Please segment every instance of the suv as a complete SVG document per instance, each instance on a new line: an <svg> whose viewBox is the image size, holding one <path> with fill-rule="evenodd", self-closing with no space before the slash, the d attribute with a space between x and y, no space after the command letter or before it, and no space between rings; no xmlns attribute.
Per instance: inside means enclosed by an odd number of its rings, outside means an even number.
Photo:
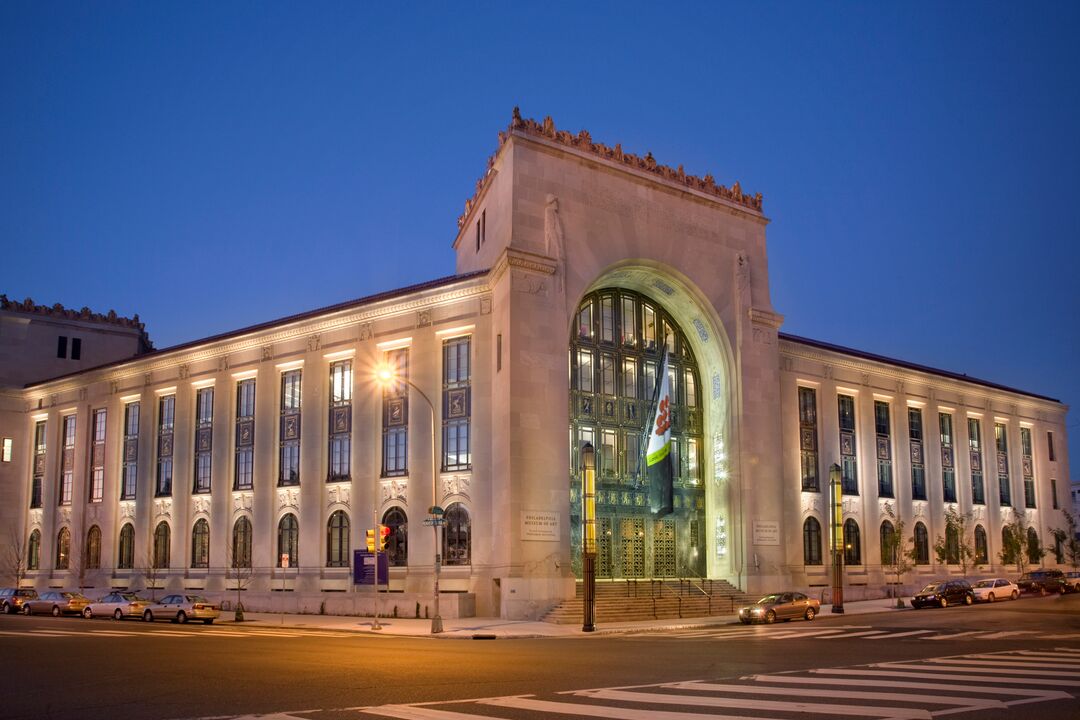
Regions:
<svg viewBox="0 0 1080 720"><path fill-rule="evenodd" d="M2 588L0 591L0 611L9 614L22 611L23 603L27 600L37 598L37 592L29 588Z"/></svg>
<svg viewBox="0 0 1080 720"><path fill-rule="evenodd" d="M911 603L914 609L935 605L944 608L951 604L962 604L971 605L974 601L974 594L972 588L966 580L948 580L940 582L928 584L923 590L913 596Z"/></svg>
<svg viewBox="0 0 1080 720"><path fill-rule="evenodd" d="M1020 592L1037 593L1045 595L1051 592L1058 593L1065 593L1070 589L1063 572L1057 569L1042 569L1023 574L1017 582Z"/></svg>

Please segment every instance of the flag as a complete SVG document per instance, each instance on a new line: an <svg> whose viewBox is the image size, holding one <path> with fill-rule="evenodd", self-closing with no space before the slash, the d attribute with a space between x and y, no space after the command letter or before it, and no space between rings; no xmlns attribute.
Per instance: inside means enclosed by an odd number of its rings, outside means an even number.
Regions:
<svg viewBox="0 0 1080 720"><path fill-rule="evenodd" d="M665 347L659 368L652 421L646 428L647 439L646 446L646 476L648 481L650 509L655 516L659 517L669 514L673 511L673 472L671 448L671 402L667 352Z"/></svg>

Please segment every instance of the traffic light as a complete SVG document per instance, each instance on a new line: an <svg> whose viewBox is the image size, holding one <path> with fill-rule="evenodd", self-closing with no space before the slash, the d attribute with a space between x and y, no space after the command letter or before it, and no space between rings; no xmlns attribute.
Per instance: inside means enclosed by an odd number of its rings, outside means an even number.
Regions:
<svg viewBox="0 0 1080 720"><path fill-rule="evenodd" d="M378 525L379 537L379 550L385 550L391 533L391 528L385 525Z"/></svg>
<svg viewBox="0 0 1080 720"><path fill-rule="evenodd" d="M367 551L374 553L376 548L375 539L375 529L366 529L366 541Z"/></svg>

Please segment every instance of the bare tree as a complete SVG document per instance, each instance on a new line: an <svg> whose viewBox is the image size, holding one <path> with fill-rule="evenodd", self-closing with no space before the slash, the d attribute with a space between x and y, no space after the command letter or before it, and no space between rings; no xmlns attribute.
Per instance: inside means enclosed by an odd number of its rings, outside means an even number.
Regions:
<svg viewBox="0 0 1080 720"><path fill-rule="evenodd" d="M882 551L883 564L888 571L895 576L895 582L893 590L897 607L903 607L903 599L898 595L897 591L904 575L912 569L911 560L911 552L908 548L908 539L905 534L905 522L896 516L890 504L886 502L885 511L894 526L894 531L890 536L886 537Z"/></svg>
<svg viewBox="0 0 1080 720"><path fill-rule="evenodd" d="M156 591L158 589L158 580L163 574L163 568L158 567L152 550L148 550L144 555L144 562L139 568L147 587L151 595L150 599L156 602Z"/></svg>
<svg viewBox="0 0 1080 720"><path fill-rule="evenodd" d="M1065 528L1055 528L1050 531L1063 549L1064 559L1074 570L1080 567L1080 541L1077 537L1077 518L1070 512L1064 509L1061 511L1066 523Z"/></svg>
<svg viewBox="0 0 1080 720"><path fill-rule="evenodd" d="M1003 564L1011 564L1015 565L1017 573L1022 575L1026 572L1029 564L1039 562L1046 553L1045 549L1040 546L1037 536L1033 536L1030 532L1024 514L1014 509L1012 521L1002 527L1002 547L999 556Z"/></svg>
<svg viewBox="0 0 1080 720"><path fill-rule="evenodd" d="M8 535L8 540L3 557L4 569L14 580L15 587L19 587L28 569L28 541L14 528L10 528Z"/></svg>
<svg viewBox="0 0 1080 720"><path fill-rule="evenodd" d="M234 621L239 622L244 622L244 610L241 593L245 590L253 578L254 573L249 550L246 556L242 553L237 554L233 542L228 542L226 548L226 574L227 582L231 582L237 594L237 600L234 613Z"/></svg>
<svg viewBox="0 0 1080 720"><path fill-rule="evenodd" d="M960 565L963 577L966 577L968 568L974 565L975 551L970 531L971 516L965 513L961 513L952 507L948 507L945 514L946 526L946 534L944 538L940 536L935 540L934 550L939 563ZM948 541L950 533L955 535L955 546Z"/></svg>

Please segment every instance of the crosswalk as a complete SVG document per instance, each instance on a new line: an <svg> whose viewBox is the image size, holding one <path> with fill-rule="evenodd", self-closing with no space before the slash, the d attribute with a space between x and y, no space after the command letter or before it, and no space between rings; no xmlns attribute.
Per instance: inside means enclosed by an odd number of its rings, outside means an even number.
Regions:
<svg viewBox="0 0 1080 720"><path fill-rule="evenodd" d="M196 626L175 629L166 627L148 626L139 626L139 629L131 629L127 630L116 627L106 627L98 628L90 627L74 630L51 628L36 628L17 631L0 630L0 637L13 637L37 639L116 638L185 639L199 638L215 638L236 639L316 637L325 638L353 638L362 637L358 633L341 631L323 630L311 630L299 628L255 628L233 629Z"/></svg>
<svg viewBox="0 0 1080 720"><path fill-rule="evenodd" d="M679 630L645 630L622 634L622 638L630 641L662 637L666 639L717 640L746 638L773 641L810 639L815 640L840 640L851 639L874 640L917 640L921 641L1022 639L1027 640L1080 640L1080 632L1071 631L1031 630L1012 630L1004 631L993 629L955 632L951 630L931 629L875 628L869 625L831 625L827 627L816 627L808 624L794 627L782 626L733 626Z"/></svg>
<svg viewBox="0 0 1080 720"><path fill-rule="evenodd" d="M978 710L1000 711L1033 703L1059 701L1072 705L1080 694L1080 648L1060 648L1036 651L1012 651L864 665L847 668L822 668L789 673L759 674L720 681L698 679L657 684L576 690L548 695L515 695L466 701L377 706L336 711L351 719L355 714L410 720L532 720L540 716L650 720L701 720L703 715L730 720L765 720L779 713L812 713L815 718L875 717L885 720L919 719ZM282 718L318 718L319 712L275 716ZM1014 717L1031 717L1020 709Z"/></svg>

